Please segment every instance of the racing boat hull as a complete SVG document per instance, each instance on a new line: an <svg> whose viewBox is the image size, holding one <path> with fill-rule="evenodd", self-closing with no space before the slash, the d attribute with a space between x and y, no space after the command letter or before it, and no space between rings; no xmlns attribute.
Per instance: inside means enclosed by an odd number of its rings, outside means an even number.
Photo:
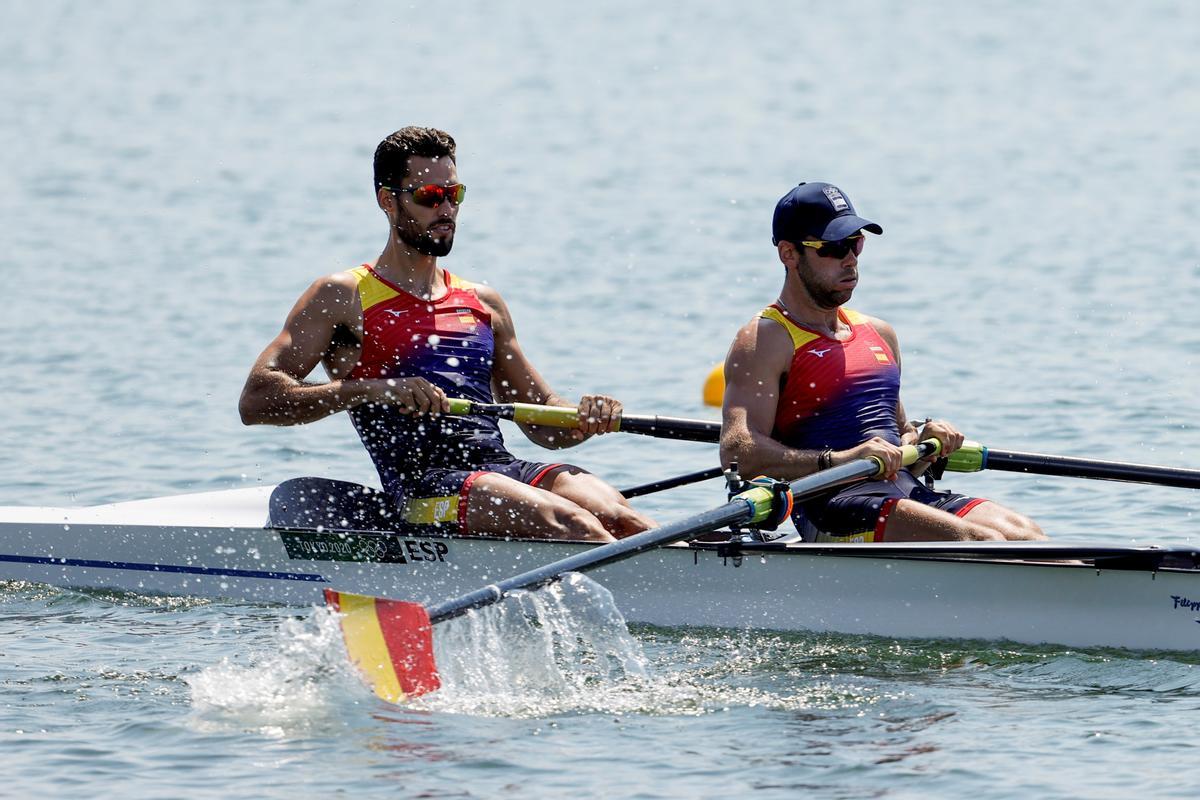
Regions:
<svg viewBox="0 0 1200 800"><path fill-rule="evenodd" d="M1200 578L1195 551L1184 548L1145 548L1056 543L1044 551L964 546L951 553L924 542L916 546L826 545L729 542L668 546L590 573L610 590L628 621L667 626L701 626L840 632L902 638L961 638L1163 650L1200 651ZM272 506L272 487L223 491L83 508L0 508L0 578L57 585L300 605L321 603L324 588L431 604L569 555L591 545L567 542L415 535L400 530L356 529L364 520L341 519L348 525L313 523L313 517L279 519ZM1063 562L1074 555L1084 563Z"/></svg>

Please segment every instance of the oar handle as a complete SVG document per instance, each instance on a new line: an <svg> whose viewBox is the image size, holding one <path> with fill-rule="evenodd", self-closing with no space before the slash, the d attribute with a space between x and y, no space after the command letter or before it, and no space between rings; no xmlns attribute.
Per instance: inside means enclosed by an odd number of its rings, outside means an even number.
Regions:
<svg viewBox="0 0 1200 800"><path fill-rule="evenodd" d="M511 420L517 423L569 429L579 429L578 411L575 407L517 403L494 404L488 403L479 403L460 398L449 398L449 413L459 415L479 415ZM665 438L716 443L720 436L720 422L658 416L623 415L613 430Z"/></svg>
<svg viewBox="0 0 1200 800"><path fill-rule="evenodd" d="M511 420L520 424L539 425L562 428L577 428L579 423L577 409L573 407L540 405L527 403L493 404L478 403L460 398L449 398L450 413L460 415L478 415Z"/></svg>
<svg viewBox="0 0 1200 800"><path fill-rule="evenodd" d="M802 502L828 491L866 479L885 477L886 467L878 457L869 456L805 476L789 483L794 502ZM767 520L772 510L773 492L767 487L758 487L738 495L754 505L754 512L750 521L753 525ZM941 443L934 439L928 439L916 445L902 445L902 464L908 466L923 458L940 453Z"/></svg>

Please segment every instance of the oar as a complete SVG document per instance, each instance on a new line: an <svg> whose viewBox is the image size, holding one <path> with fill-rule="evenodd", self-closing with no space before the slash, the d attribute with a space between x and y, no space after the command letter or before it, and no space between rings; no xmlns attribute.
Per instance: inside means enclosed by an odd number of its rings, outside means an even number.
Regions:
<svg viewBox="0 0 1200 800"><path fill-rule="evenodd" d="M947 458L947 469L956 472L974 472L986 469L1048 475L1131 482L1200 489L1200 470L1128 463L1000 450L989 448L976 442L969 441Z"/></svg>
<svg viewBox="0 0 1200 800"><path fill-rule="evenodd" d="M724 473L720 466L698 471L674 477L647 483L624 489L618 490L627 499L645 495L718 477Z"/></svg>
<svg viewBox="0 0 1200 800"><path fill-rule="evenodd" d="M476 402L458 398L450 398L450 414L477 415L512 420L519 423L571 429L579 428L578 410L574 407L552 406L522 403L493 404ZM715 443L720 440L720 422L670 417L622 414L616 430L662 438Z"/></svg>
<svg viewBox="0 0 1200 800"><path fill-rule="evenodd" d="M433 655L432 625L497 602L514 591L534 588L553 581L570 572L585 572L632 557L645 551L689 539L723 527L759 524L781 510L776 507L777 493L762 485L753 485L720 507L610 543L590 549L427 608L420 604L325 590L327 603L345 615L342 621L348 652L378 696L393 703L438 689L440 681ZM792 500L803 501L828 490L877 476L883 471L883 464L872 456L808 475L787 484ZM933 440L903 447L905 465L937 452L938 444Z"/></svg>
<svg viewBox="0 0 1200 800"><path fill-rule="evenodd" d="M1200 470L1069 457L993 449L975 442L968 441L957 451L948 457L947 470L958 472L976 472L984 469L1059 476L1141 483L1186 488L1200 488ZM722 405L725 386L722 364L716 364L707 377L702 390L705 404L718 407Z"/></svg>

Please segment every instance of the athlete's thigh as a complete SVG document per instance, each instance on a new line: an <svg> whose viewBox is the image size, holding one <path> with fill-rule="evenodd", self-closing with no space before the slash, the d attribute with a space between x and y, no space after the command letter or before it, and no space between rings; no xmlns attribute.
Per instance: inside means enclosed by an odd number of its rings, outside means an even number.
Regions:
<svg viewBox="0 0 1200 800"><path fill-rule="evenodd" d="M883 535L877 541L897 542L908 541L961 541L997 539L1002 538L989 528L973 523L950 512L914 500L902 499L891 508L883 524Z"/></svg>
<svg viewBox="0 0 1200 800"><path fill-rule="evenodd" d="M571 500L539 487L532 486L502 474L491 472L482 472L475 477L468 489L463 523L464 533L471 535L513 535L605 541L612 540L595 516Z"/></svg>

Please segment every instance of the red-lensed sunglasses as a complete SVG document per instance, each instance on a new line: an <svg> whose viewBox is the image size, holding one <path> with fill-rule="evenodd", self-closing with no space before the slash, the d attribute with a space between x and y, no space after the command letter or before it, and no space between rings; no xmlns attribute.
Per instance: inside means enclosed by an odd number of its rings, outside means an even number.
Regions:
<svg viewBox="0 0 1200 800"><path fill-rule="evenodd" d="M383 185L383 188L394 193L410 193L414 202L419 205L434 208L448 201L457 207L464 199L466 187L462 184L454 184L447 186L431 184L421 186L406 188L395 188Z"/></svg>
<svg viewBox="0 0 1200 800"><path fill-rule="evenodd" d="M845 258L852 250L855 255L861 254L865 243L865 238L863 234L857 234L837 241L799 241L801 245L816 249L817 256L841 259Z"/></svg>

